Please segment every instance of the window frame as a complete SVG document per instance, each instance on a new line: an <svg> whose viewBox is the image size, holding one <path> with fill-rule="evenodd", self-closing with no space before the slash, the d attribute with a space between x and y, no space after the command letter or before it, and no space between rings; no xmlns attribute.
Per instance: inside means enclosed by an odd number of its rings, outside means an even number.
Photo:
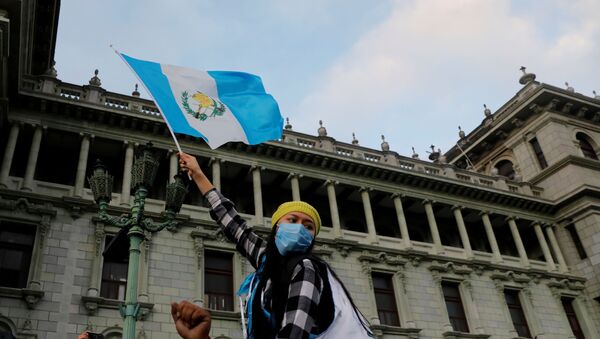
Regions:
<svg viewBox="0 0 600 339"><path fill-rule="evenodd" d="M469 278L470 274L474 271L466 265L459 265L453 262L441 263L434 260L428 268L431 273L434 282L437 287L439 295L439 306L443 315L445 316L446 321L443 325L443 332L441 336L451 338L486 338L491 335L481 333L483 329L477 306L473 299L473 287ZM467 323L470 332L465 332L455 331L450 321L442 285L443 281L457 284Z"/></svg>
<svg viewBox="0 0 600 339"><path fill-rule="evenodd" d="M580 237L579 236L575 223L570 223L566 225L565 224L564 228L569 234L570 237L581 260L587 259L588 257L587 252L586 252Z"/></svg>
<svg viewBox="0 0 600 339"><path fill-rule="evenodd" d="M548 167L548 163L540 143L536 136L535 136L530 139L529 140L529 145L530 145L535 157L537 161L537 163L541 170L543 170Z"/></svg>
<svg viewBox="0 0 600 339"><path fill-rule="evenodd" d="M575 304L574 306L575 299L574 297L566 296L560 296L560 301L568 323L572 333L576 339L584 339L586 338L583 327L575 310ZM573 329L573 325L572 318L579 329L576 334L574 327ZM568 300L568 305L571 310L567 310L567 305L564 304Z"/></svg>
<svg viewBox="0 0 600 339"><path fill-rule="evenodd" d="M595 160L599 160L598 152L594 141L590 136L583 132L579 131L575 134L576 141L582 156L587 159Z"/></svg>
<svg viewBox="0 0 600 339"><path fill-rule="evenodd" d="M47 235L51 227L51 222L57 213L56 209L47 205L30 203L27 198L20 198L13 200L0 197L0 219L11 222L28 224L35 228L35 232L33 248L31 255L30 264L26 286L22 288L0 287L0 297L16 298L20 298L24 300L29 308L35 308L36 304L44 297L45 293L42 289L41 279L42 269L41 271L43 250L46 244Z"/></svg>
<svg viewBox="0 0 600 339"><path fill-rule="evenodd" d="M208 309L216 311L225 312L235 312L236 307L235 296L235 281L236 283L235 274L235 265L234 254L229 251L225 251L213 248L209 248L204 250L203 261L203 277L204 275L203 298L204 306ZM207 270L207 261L208 253L212 254L216 254L216 256L228 256L231 263L231 270L229 274L225 274L220 270L216 269L215 272L210 272L213 274L230 276L232 290L230 291L231 301L231 309L210 308L210 304L208 301L208 296L207 289L206 278L209 272ZM223 295L218 293L216 294Z"/></svg>
<svg viewBox="0 0 600 339"><path fill-rule="evenodd" d="M396 288L394 282L394 275L390 273L378 271L373 271L375 272L371 272L371 278L373 281L373 293L375 300L375 304L377 315L381 325L397 327L402 327L400 312L398 305ZM393 309L389 310L382 310L377 302L378 289L380 294L384 294L391 298L393 305ZM392 289L381 289L375 287L375 276L384 277L389 283ZM395 320L397 321L397 325L383 322L380 313L383 312L395 315Z"/></svg>
<svg viewBox="0 0 600 339"><path fill-rule="evenodd" d="M512 288L508 287L503 289L505 303L509 312L509 316L514 329L520 337L529 338L534 337L530 334L532 333L526 311L521 300L522 294L520 289ZM527 331L528 336L522 335L517 328L516 323L515 325L515 320L512 316L511 308L514 309L516 308L514 304L512 308L511 305L506 298L507 291L510 291L516 294L515 296L518 303L518 308L522 315L525 320L525 327Z"/></svg>
<svg viewBox="0 0 600 339"><path fill-rule="evenodd" d="M471 327L469 324L466 308L463 301L463 295L460 288L461 282L447 279L443 279L440 284L441 286L444 304L446 307L446 312L451 326L453 331L457 332L466 333L471 333ZM449 309L448 304L449 300L451 302L457 302L462 312L462 317L458 317L455 315L451 315ZM458 297L446 295L444 286L450 286L455 287ZM457 319L464 320L464 324L466 327L466 331L463 327L462 329L455 327L453 319Z"/></svg>
<svg viewBox="0 0 600 339"><path fill-rule="evenodd" d="M124 284L122 282L124 281L114 280L109 280L104 278L105 268L107 263L114 263L123 264L123 262L108 261L104 255L102 257L102 262L100 272L100 281L98 295L103 298L108 300L112 300L125 301L126 294L128 281L127 280L127 276L129 267L128 256L128 249L127 252L127 256L126 260L124 259L127 263L125 279ZM116 284L118 286L124 285L124 290L123 299L118 298L110 298L102 295L104 282L108 282L112 284ZM104 240L103 253L106 248L107 244L109 244L111 240L118 235L110 233L105 235ZM113 238L109 241L109 237ZM119 294L118 290L116 294ZM128 237L127 242L129 243ZM140 261L140 265L142 264Z"/></svg>
<svg viewBox="0 0 600 339"><path fill-rule="evenodd" d="M101 291L102 275L104 262L102 254L106 244L105 240L107 236L114 235L121 229L113 226L107 226L95 216L90 224L94 226L93 239L94 247L92 265L89 283L87 290L81 297L81 302L86 309L89 315L96 315L99 308L108 309L118 309L123 304L123 300L105 298L100 295ZM148 260L146 259L149 255L151 235L146 233L147 239L142 244L140 248L140 255L138 277L138 301L140 305L139 319L144 320L154 307L154 303L150 303L147 296L148 272Z"/></svg>
<svg viewBox="0 0 600 339"><path fill-rule="evenodd" d="M18 284L23 286L12 286L0 285L2 287L20 289L27 288L29 282L31 278L31 269L33 256L35 248L35 243L37 231L37 226L29 223L22 223L11 221L8 222L13 226L22 225L28 225L25 227L29 228L28 232L18 232L18 234L24 234L30 236L31 244L20 244L8 242L2 242L0 239L0 250L12 250L24 254L19 266L18 274L19 276L19 282ZM6 221L5 219L0 219L0 227L4 229Z"/></svg>

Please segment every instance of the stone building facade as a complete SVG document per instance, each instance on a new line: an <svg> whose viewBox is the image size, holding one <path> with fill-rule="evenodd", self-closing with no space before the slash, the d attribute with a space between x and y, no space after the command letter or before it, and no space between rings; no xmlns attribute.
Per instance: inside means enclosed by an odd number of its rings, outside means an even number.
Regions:
<svg viewBox="0 0 600 339"><path fill-rule="evenodd" d="M433 151L430 161L399 155L383 140L381 151L334 140L322 125L315 136L298 132L287 122L282 140L251 146L233 142L213 151L199 139L180 136L183 149L197 156L216 186L234 201L242 215L264 236L271 230L269 217L281 201L306 199L320 210L324 225L314 251L329 262L342 279L379 338L599 338L600 320L600 99L534 81L536 76L524 71L521 90L494 113L486 108L482 124L468 134L461 131L457 146L444 154ZM0 338L72 338L87 328L111 338L121 338L122 320L118 310L126 284L127 244L117 243L103 254L109 241L119 230L100 221L87 181L96 158L101 158L114 176L114 193L108 212L116 216L129 212L131 171L137 147L151 140L161 161L156 182L146 203L147 214L158 220L164 207L165 186L178 168L173 142L153 103L140 97L136 90L129 96L104 90L98 72L83 86L61 82L52 64L60 1L20 0L0 6L0 254ZM141 316L137 324L138 338L177 338L170 316L170 302L185 299L204 304L213 314L212 338L242 338L240 314L234 291L251 269L213 223L198 191L192 187L178 217L179 227L148 235L142 247L138 286Z"/></svg>

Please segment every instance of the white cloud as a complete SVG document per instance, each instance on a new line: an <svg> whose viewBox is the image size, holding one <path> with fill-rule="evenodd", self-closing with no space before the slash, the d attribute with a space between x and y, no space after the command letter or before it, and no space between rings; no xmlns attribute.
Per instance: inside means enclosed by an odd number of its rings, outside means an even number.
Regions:
<svg viewBox="0 0 600 339"><path fill-rule="evenodd" d="M566 16L584 20L566 21L564 30L549 38L544 37L544 26L532 19L528 13L519 13L510 1L498 0L483 1L475 0L420 0L415 2L398 1L385 21L357 39L352 49L336 60L304 99L298 111L303 113L298 128L312 130L316 121L323 118L333 137L349 135L351 130L367 131L370 140L376 140L380 130L388 133L393 145L406 144L409 140L400 135L409 135L422 146L426 145L425 137L450 145L456 140L454 127L467 119L472 128L481 121L481 104L493 95L485 92L502 90L495 105L502 105L517 89L518 67L524 65L536 72L542 81L560 65L571 63L569 69L574 77L594 65L593 57L598 56L598 24L594 17L599 12L597 1L558 3L573 12ZM482 103L473 100L474 95L481 96ZM435 123L427 125L428 119L435 119ZM470 106L465 107L464 101L469 101ZM549 6L546 1L538 6Z"/></svg>

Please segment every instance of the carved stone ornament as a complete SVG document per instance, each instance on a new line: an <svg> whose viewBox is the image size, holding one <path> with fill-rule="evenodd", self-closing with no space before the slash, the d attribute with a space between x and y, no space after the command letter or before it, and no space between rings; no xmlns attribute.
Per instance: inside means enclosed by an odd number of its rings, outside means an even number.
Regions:
<svg viewBox="0 0 600 339"><path fill-rule="evenodd" d="M452 273L459 275L468 275L474 271L466 265L457 265L452 262L447 262L443 264L438 262L434 260L431 264L428 269L433 272Z"/></svg>
<svg viewBox="0 0 600 339"><path fill-rule="evenodd" d="M398 256L391 256L384 252L380 252L376 254L372 254L367 251L363 251L361 255L358 258L359 261L364 261L372 263L377 263L386 264L394 266L403 266L407 261L403 260Z"/></svg>
<svg viewBox="0 0 600 339"><path fill-rule="evenodd" d="M357 241L346 240L342 238L339 238L335 239L335 244L333 245L338 251L343 258L347 257L350 251L358 245Z"/></svg>
<svg viewBox="0 0 600 339"><path fill-rule="evenodd" d="M199 237L195 237L193 242L194 250L195 253L197 258L197 269L201 270L203 265L204 259L204 249L203 238Z"/></svg>

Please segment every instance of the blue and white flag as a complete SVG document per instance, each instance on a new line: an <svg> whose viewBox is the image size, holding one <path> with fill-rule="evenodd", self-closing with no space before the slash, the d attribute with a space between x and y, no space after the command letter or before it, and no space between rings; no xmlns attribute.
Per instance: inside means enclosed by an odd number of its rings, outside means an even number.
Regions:
<svg viewBox="0 0 600 339"><path fill-rule="evenodd" d="M121 53L117 52L139 77L154 100L172 131L203 138L212 150L229 141L240 141L250 145L281 138L283 122L277 103L272 96L266 93L260 77L249 73L226 71L204 71L136 59Z"/></svg>

